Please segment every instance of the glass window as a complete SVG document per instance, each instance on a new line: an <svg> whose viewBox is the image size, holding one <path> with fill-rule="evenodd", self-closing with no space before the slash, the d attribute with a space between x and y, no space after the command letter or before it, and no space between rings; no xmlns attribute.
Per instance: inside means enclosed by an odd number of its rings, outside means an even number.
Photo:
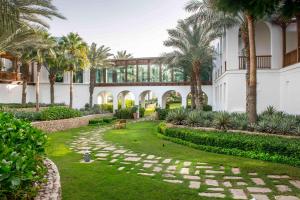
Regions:
<svg viewBox="0 0 300 200"><path fill-rule="evenodd" d="M138 75L139 77L139 82L148 82L148 65L140 65L142 64L138 65L139 69L138 68L139 72L138 70L139 73Z"/></svg>
<svg viewBox="0 0 300 200"><path fill-rule="evenodd" d="M178 69L174 69L174 81L177 82L183 82L185 77L184 78L184 74L182 70Z"/></svg>
<svg viewBox="0 0 300 200"><path fill-rule="evenodd" d="M127 70L127 81L130 82L136 82L136 65L128 65Z"/></svg>
<svg viewBox="0 0 300 200"><path fill-rule="evenodd" d="M159 76L160 74L160 65L158 64L151 64L150 67L150 81L153 82L159 82L160 80Z"/></svg>
<svg viewBox="0 0 300 200"><path fill-rule="evenodd" d="M114 81L114 69L113 68L110 68L106 69L106 82L109 83L113 83Z"/></svg>
<svg viewBox="0 0 300 200"><path fill-rule="evenodd" d="M125 79L125 67L123 66L119 66L115 68L116 74L116 82L118 83L122 83L126 82Z"/></svg>
<svg viewBox="0 0 300 200"><path fill-rule="evenodd" d="M103 73L104 69L97 69L96 72L96 83L103 83L104 82L103 77Z"/></svg>
<svg viewBox="0 0 300 200"><path fill-rule="evenodd" d="M162 82L171 82L171 70L168 65L163 64L162 67Z"/></svg>
<svg viewBox="0 0 300 200"><path fill-rule="evenodd" d="M83 83L83 70L78 71L74 72L73 77L73 82L76 83Z"/></svg>

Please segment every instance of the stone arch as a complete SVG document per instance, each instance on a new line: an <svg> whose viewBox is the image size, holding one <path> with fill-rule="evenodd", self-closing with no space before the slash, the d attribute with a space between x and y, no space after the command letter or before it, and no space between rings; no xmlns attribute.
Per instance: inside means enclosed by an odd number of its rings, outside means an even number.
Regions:
<svg viewBox="0 0 300 200"><path fill-rule="evenodd" d="M104 104L108 104L113 102L113 94L111 92L107 91L102 91L98 93L97 98L97 104L99 105Z"/></svg>
<svg viewBox="0 0 300 200"><path fill-rule="evenodd" d="M180 104L180 106L178 105L176 105L176 107L183 107L181 106L185 107L185 102L183 105L183 96L178 92L174 90L169 90L165 92L162 96L162 108L167 108L167 106L168 108L167 103L171 102L170 101L172 97L173 99L174 105L176 102L176 104ZM170 109L174 108L175 106L173 107L171 105ZM175 96L179 97L178 98L178 99L176 97ZM175 97L176 99L174 99ZM176 100L175 102L174 100ZM178 100L178 103L177 101Z"/></svg>
<svg viewBox="0 0 300 200"><path fill-rule="evenodd" d="M208 99L208 95L203 91L202 90L203 100L203 105L208 105L208 101L209 103ZM189 109L191 106L191 92L187 95L186 99L187 99L186 105Z"/></svg>
<svg viewBox="0 0 300 200"><path fill-rule="evenodd" d="M123 109L127 107L133 107L135 104L135 96L131 91L125 90L120 92L119 92L117 96L117 103L118 103L117 107L118 109L122 108Z"/></svg>

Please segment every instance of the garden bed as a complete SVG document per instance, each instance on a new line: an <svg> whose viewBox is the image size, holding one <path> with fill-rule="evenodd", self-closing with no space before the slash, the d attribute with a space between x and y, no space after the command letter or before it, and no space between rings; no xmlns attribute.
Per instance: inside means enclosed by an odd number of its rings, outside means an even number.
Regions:
<svg viewBox="0 0 300 200"><path fill-rule="evenodd" d="M30 123L35 127L49 133L59 131L65 130L73 128L77 128L82 126L86 126L88 125L90 120L93 119L103 117L109 117L113 115L111 114L97 114L93 115L88 115L86 116L73 118L56 120L46 121L42 121L34 122Z"/></svg>

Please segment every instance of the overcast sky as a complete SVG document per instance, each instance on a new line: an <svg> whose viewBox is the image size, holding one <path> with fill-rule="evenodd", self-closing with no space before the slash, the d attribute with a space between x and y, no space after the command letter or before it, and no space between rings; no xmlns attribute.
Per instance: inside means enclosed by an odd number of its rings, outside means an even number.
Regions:
<svg viewBox="0 0 300 200"><path fill-rule="evenodd" d="M184 10L184 6L188 0L54 0L54 4L58 7L59 11L68 19L66 20L55 19L50 22L50 32L55 36L61 36L71 32L77 32L83 37L85 41L89 43L95 42L99 45L105 45L110 47L113 53L120 50L126 50L134 55L134 57L147 57L158 56L162 53L171 50L163 46L163 42L168 36L166 30L175 27L178 19L186 18L187 14Z"/></svg>

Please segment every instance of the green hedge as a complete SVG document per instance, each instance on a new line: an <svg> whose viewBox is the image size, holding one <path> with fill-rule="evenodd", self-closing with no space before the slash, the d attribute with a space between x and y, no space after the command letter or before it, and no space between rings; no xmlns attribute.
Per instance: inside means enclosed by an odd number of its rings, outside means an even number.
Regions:
<svg viewBox="0 0 300 200"><path fill-rule="evenodd" d="M180 128L167 128L165 124L161 123L159 126L159 132L165 136L174 139L175 137L175 142L184 143L189 143L198 148L202 150L218 153L233 155L238 156L246 157L268 161L283 163L295 166L300 166L300 139L292 139L273 136L254 135L239 133L218 132L204 131Z"/></svg>
<svg viewBox="0 0 300 200"><path fill-rule="evenodd" d="M89 125L104 125L113 123L116 119L115 117L111 118L105 118L93 119L89 121Z"/></svg>
<svg viewBox="0 0 300 200"><path fill-rule="evenodd" d="M0 103L0 107L3 106L3 107L14 108L34 108L36 107L36 103L34 103L30 102L25 104L15 103L10 103L4 104L6 103ZM40 107L58 106L65 106L65 104L64 103L60 103L50 104L40 103L40 105L39 103Z"/></svg>
<svg viewBox="0 0 300 200"><path fill-rule="evenodd" d="M73 109L66 107L50 107L41 111L41 120L46 120L44 121L53 120L64 119L78 117L82 116L82 113L78 110Z"/></svg>
<svg viewBox="0 0 300 200"><path fill-rule="evenodd" d="M39 130L34 128L28 123L13 117L13 115L6 113L0 113L0 179L0 199L30 199L36 195L36 188L34 187L34 183L42 181L45 174L46 170L43 164L43 160L45 151L44 147L46 142L46 136Z"/></svg>

